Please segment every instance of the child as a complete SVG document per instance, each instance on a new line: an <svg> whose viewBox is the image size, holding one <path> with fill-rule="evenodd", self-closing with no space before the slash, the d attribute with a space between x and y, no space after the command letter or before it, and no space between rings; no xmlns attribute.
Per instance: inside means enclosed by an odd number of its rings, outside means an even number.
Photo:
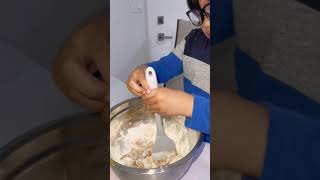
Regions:
<svg viewBox="0 0 320 180"><path fill-rule="evenodd" d="M175 48L173 52L157 61L144 65L142 65L133 70L127 81L128 89L134 94L141 97L146 107L152 111L165 115L179 115L186 116L186 120L185 125L190 128L197 130L205 134L205 141L209 143L210 139L210 63L209 58L210 36L210 0L187 0L190 10L187 14L191 22L195 25L201 27L201 29L192 30L180 44ZM172 78L182 73L184 76L184 92L167 88L159 88L151 91L147 85L144 73L147 66L153 67L156 71L159 83L165 83Z"/></svg>

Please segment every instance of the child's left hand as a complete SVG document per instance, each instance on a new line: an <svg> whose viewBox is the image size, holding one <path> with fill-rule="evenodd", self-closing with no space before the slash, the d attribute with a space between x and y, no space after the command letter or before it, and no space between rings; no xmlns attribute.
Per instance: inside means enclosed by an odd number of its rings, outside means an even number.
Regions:
<svg viewBox="0 0 320 180"><path fill-rule="evenodd" d="M192 116L193 107L193 103L194 99L193 96L182 91L175 90L167 88L158 88L153 90L148 94L142 96L142 99L147 108L153 112L160 113L158 114L165 115L178 115L190 117Z"/></svg>

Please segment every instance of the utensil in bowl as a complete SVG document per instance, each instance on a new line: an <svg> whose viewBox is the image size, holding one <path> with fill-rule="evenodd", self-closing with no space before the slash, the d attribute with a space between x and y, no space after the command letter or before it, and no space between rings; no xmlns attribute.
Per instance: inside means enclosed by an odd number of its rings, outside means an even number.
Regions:
<svg viewBox="0 0 320 180"><path fill-rule="evenodd" d="M164 129L161 117L158 113L154 113L154 114L157 130L155 142L152 147L152 158L155 160L160 160L164 158L167 158L167 156L172 156L171 154L175 155L176 153L176 147L174 141L167 136ZM158 86L157 78L155 70L151 67L147 67L145 73L145 77L150 89L156 89Z"/></svg>

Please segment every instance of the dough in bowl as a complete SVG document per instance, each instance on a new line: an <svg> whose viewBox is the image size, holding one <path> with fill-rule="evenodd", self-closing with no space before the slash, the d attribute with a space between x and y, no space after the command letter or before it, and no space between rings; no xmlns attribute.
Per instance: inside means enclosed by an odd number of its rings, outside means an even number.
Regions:
<svg viewBox="0 0 320 180"><path fill-rule="evenodd" d="M163 117L165 131L169 138L170 138L176 143L176 152L168 152L163 155L160 160L153 160L152 155L152 145L154 144L156 135L156 126L152 114L144 110L136 108L137 114L149 113L151 114L140 116L140 117L132 114L133 112L120 115L115 119L112 120L110 126L110 155L112 159L120 164L130 167L147 169L148 168L156 168L174 163L188 154L194 147L199 137L199 133L191 129L185 127L184 124L185 118L180 116Z"/></svg>

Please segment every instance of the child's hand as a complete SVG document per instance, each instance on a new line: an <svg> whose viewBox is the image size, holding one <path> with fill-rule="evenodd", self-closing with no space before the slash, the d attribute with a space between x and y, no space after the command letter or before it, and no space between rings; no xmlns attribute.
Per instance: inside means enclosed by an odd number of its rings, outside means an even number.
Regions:
<svg viewBox="0 0 320 180"><path fill-rule="evenodd" d="M127 83L127 87L129 90L129 91L138 96L143 96L141 95L147 94L151 92L147 83L145 75L146 66L142 65L134 69L133 71L128 78Z"/></svg>
<svg viewBox="0 0 320 180"><path fill-rule="evenodd" d="M194 99L193 96L182 91L179 91L166 88L159 88L152 90L150 94L142 95L142 99L147 108L153 112L160 113L158 114L165 115L178 115L190 117L192 116L193 107L193 103Z"/></svg>
<svg viewBox="0 0 320 180"><path fill-rule="evenodd" d="M109 90L107 83L109 80L109 66L108 59L109 53L107 33L109 29L106 16L100 16L76 27L68 38L57 56L57 60L54 65L53 73L54 79L57 85L69 99L77 103L94 111L102 112L107 106L108 97L107 95ZM92 73L99 71L102 76L102 80L97 79Z"/></svg>

